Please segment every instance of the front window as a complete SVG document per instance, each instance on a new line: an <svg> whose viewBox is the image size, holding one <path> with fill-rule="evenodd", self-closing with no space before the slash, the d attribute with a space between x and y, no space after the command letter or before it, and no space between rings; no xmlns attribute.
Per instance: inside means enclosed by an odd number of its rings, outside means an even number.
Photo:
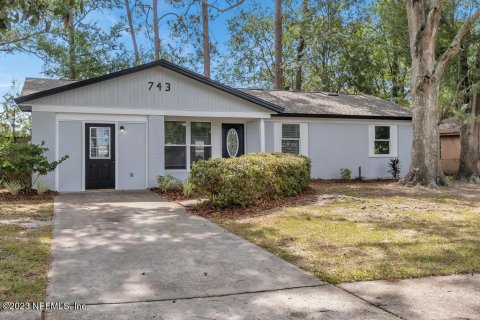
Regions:
<svg viewBox="0 0 480 320"><path fill-rule="evenodd" d="M282 124L282 132L281 151L285 153L300 154L300 124Z"/></svg>
<svg viewBox="0 0 480 320"><path fill-rule="evenodd" d="M212 151L211 142L211 123L207 122L191 122L191 129L190 164L191 167L195 161L202 160L206 160L211 158L211 149Z"/></svg>
<svg viewBox="0 0 480 320"><path fill-rule="evenodd" d="M187 147L186 140L186 122L180 121L165 121L165 169L186 169L186 151Z"/></svg>
<svg viewBox="0 0 480 320"><path fill-rule="evenodd" d="M390 126L375 126L374 150L375 155L389 155L390 153L390 142L391 144L390 137Z"/></svg>
<svg viewBox="0 0 480 320"><path fill-rule="evenodd" d="M165 169L169 170L176 169L181 169L186 170L190 168L195 161L211 159L212 150L211 139L211 123L207 122L165 121Z"/></svg>

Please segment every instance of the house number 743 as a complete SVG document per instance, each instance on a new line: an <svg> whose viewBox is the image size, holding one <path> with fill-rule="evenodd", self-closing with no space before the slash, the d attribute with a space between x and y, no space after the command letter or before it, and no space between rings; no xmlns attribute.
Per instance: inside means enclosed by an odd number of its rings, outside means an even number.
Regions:
<svg viewBox="0 0 480 320"><path fill-rule="evenodd" d="M157 89L158 87L158 91L162 91L162 82L158 82L156 85L155 84L155 82L148 82L149 85L148 90L150 91L155 85ZM169 91L171 90L171 86L169 82L166 82L165 81L163 90L165 91Z"/></svg>

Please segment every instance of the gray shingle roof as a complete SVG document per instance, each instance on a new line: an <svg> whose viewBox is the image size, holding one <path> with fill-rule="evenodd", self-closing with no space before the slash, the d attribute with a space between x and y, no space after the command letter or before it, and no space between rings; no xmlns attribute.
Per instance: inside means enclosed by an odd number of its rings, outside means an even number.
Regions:
<svg viewBox="0 0 480 320"><path fill-rule="evenodd" d="M24 96L42 91L59 87L75 82L75 80L66 80L48 79L40 78L26 77L20 96Z"/></svg>
<svg viewBox="0 0 480 320"><path fill-rule="evenodd" d="M407 108L386 100L372 96L360 94L331 94L316 92L300 92L281 90L240 89L240 90L255 97L281 107L285 108L284 114L314 116L332 116L373 117L385 117L400 118L411 117L411 111ZM36 78L26 77L20 97L70 84L77 81L71 80L61 80Z"/></svg>
<svg viewBox="0 0 480 320"><path fill-rule="evenodd" d="M291 114L320 115L329 115L377 117L411 117L411 111L407 108L386 100L372 96L360 94L331 94L316 92L301 92L281 90L269 90L243 89L243 91L264 100L285 108L284 113Z"/></svg>

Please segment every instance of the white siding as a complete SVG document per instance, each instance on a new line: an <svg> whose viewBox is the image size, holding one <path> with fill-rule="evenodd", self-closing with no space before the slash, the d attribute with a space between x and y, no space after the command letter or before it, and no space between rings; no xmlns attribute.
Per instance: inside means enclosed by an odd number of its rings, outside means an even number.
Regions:
<svg viewBox="0 0 480 320"><path fill-rule="evenodd" d="M148 161L148 187L157 187L156 177L165 174L164 163L164 116L148 116L148 144L149 148Z"/></svg>
<svg viewBox="0 0 480 320"><path fill-rule="evenodd" d="M62 157L67 154L69 158L59 165L58 170L59 191L82 191L82 153L82 121L59 121L58 135L59 157Z"/></svg>
<svg viewBox="0 0 480 320"><path fill-rule="evenodd" d="M45 143L44 147L48 148L46 155L49 161L56 161L56 143L55 139L56 133L56 117L55 113L49 112L37 112L33 111L32 114L32 143L37 144L41 144L43 140ZM51 190L56 190L56 172L54 171L49 173L45 176L39 177L43 182L47 183Z"/></svg>
<svg viewBox="0 0 480 320"><path fill-rule="evenodd" d="M37 106L87 107L125 109L165 110L202 112L265 113L273 113L272 111L182 75L162 67L156 67L89 85L35 100L30 103ZM166 82L170 83L170 92L164 90ZM162 89L160 92L155 85L162 82ZM155 82L154 86L149 90L149 81Z"/></svg>

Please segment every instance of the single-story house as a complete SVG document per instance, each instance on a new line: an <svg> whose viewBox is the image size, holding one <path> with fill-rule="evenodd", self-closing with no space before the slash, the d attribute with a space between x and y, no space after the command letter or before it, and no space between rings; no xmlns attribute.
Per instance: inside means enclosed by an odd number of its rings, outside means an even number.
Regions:
<svg viewBox="0 0 480 320"><path fill-rule="evenodd" d="M308 156L312 161L312 178L340 178L340 168L349 168L356 178L360 167L363 178L389 178L388 165L391 158L400 158L403 174L408 171L412 138L411 113L408 109L391 102L367 95L331 94L326 93L235 89L163 60L153 62L94 78L78 81L27 78L20 96L15 100L21 109L32 113L32 143L45 142L49 159L56 160L67 154L70 158L44 178L53 191L78 191L101 188L138 189L156 186L156 176L169 174L179 179L186 179L195 160L213 157L233 157L252 152L289 152Z"/></svg>

